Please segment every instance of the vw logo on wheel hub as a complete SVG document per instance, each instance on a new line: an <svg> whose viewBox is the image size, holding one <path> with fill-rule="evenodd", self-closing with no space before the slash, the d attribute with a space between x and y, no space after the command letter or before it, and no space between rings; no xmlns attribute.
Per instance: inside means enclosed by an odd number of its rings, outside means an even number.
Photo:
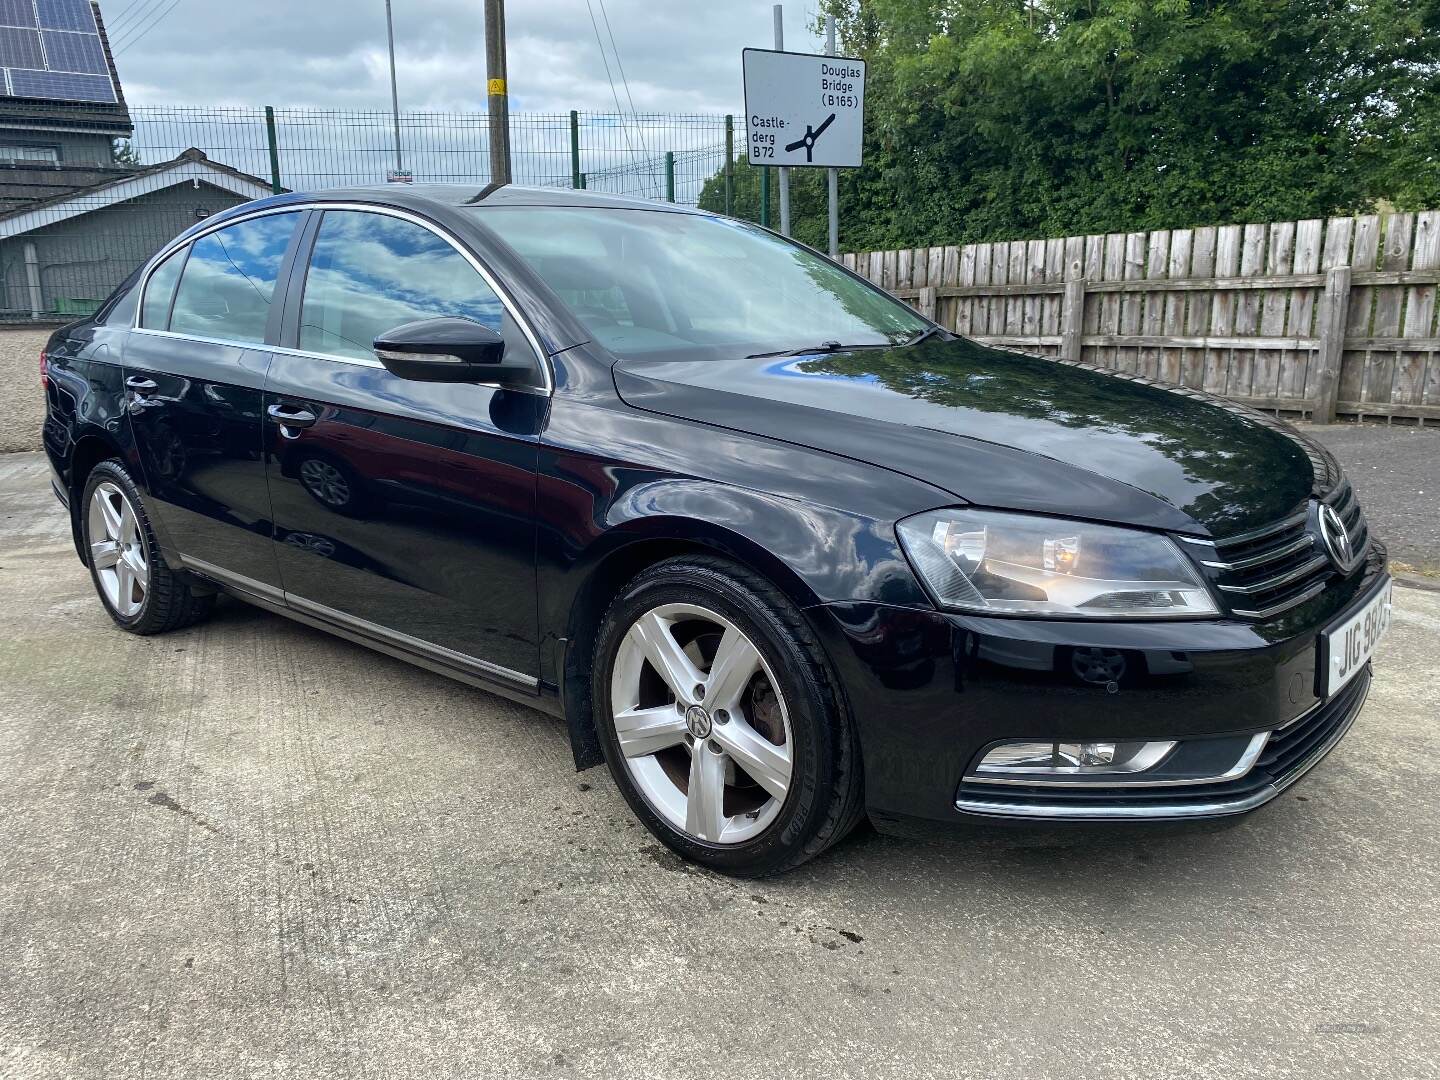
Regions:
<svg viewBox="0 0 1440 1080"><path fill-rule="evenodd" d="M696 740L703 740L709 737L712 726L711 716L703 707L694 704L685 712L685 718L687 729Z"/></svg>
<svg viewBox="0 0 1440 1080"><path fill-rule="evenodd" d="M1320 531L1326 547L1332 559L1342 572L1348 572L1354 564L1354 553L1348 533L1343 522L1337 512L1329 505L1322 505L1319 514Z"/></svg>

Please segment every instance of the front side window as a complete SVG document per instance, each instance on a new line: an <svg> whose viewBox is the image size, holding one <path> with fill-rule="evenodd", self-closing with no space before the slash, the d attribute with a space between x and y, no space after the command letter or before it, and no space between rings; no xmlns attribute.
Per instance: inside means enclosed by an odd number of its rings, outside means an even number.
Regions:
<svg viewBox="0 0 1440 1080"><path fill-rule="evenodd" d="M163 330L168 329L171 303L188 248L182 247L157 266L149 278L142 307L140 327Z"/></svg>
<svg viewBox="0 0 1440 1080"><path fill-rule="evenodd" d="M905 342L929 326L911 309L809 250L746 223L705 215L613 208L565 207L479 207L473 212L519 254L572 311L596 340L620 356L660 359L721 359L836 342L845 345L887 345Z"/></svg>
<svg viewBox="0 0 1440 1080"><path fill-rule="evenodd" d="M299 211L259 216L227 227L197 239L186 262L174 303L170 328L173 332L240 342L263 343L278 279L291 238L300 217Z"/></svg>
<svg viewBox="0 0 1440 1080"><path fill-rule="evenodd" d="M374 359L373 340L399 325L418 320L446 316L468 318L503 334L509 348L523 347L519 329L510 324L501 301L474 267L443 237L411 221L363 211L326 211L316 238L307 275L302 306L299 345L303 350L362 359Z"/></svg>

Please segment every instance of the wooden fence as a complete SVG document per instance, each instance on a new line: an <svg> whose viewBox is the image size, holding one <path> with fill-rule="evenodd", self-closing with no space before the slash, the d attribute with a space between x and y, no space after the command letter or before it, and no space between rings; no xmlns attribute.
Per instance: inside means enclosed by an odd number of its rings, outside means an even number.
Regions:
<svg viewBox="0 0 1440 1080"><path fill-rule="evenodd" d="M1437 328L1436 286L1440 281L1440 211L979 244L846 254L843 262L955 331L983 342L1093 364L1205 390L1268 410L1303 413L1325 423L1338 414L1440 421L1440 332Z"/></svg>

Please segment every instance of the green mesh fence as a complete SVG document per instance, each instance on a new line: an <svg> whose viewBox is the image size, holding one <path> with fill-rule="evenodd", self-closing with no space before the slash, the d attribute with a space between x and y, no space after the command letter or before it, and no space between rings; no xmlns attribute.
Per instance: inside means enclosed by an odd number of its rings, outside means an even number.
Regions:
<svg viewBox="0 0 1440 1080"><path fill-rule="evenodd" d="M156 249L195 221L280 188L302 192L383 183L406 175L415 183L464 183L480 187L490 181L488 124L485 113L401 113L397 153L395 117L385 111L236 107L160 106L104 107L10 101L0 104L0 321L55 321L89 312ZM509 118L513 183L567 187L694 205L710 181L715 206L722 207L727 138L735 122L726 116L660 113L629 115L577 112L556 114L514 114Z"/></svg>

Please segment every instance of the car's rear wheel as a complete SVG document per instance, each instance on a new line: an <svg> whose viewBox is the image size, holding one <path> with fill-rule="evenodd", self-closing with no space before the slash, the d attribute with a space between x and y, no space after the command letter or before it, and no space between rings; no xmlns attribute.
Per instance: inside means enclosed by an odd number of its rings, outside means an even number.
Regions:
<svg viewBox="0 0 1440 1080"><path fill-rule="evenodd" d="M154 634L187 626L205 617L213 607L214 594L199 592L165 565L140 493L121 461L112 458L97 465L87 479L80 511L80 524L92 578L105 608L117 625L133 634Z"/></svg>
<svg viewBox="0 0 1440 1080"><path fill-rule="evenodd" d="M844 836L863 815L857 743L825 659L802 614L763 578L722 560L700 557L671 560L645 571L624 588L605 616L597 641L593 688L597 720L610 769L632 808L657 837L678 853L726 873L751 876L780 872L809 859Z"/></svg>

